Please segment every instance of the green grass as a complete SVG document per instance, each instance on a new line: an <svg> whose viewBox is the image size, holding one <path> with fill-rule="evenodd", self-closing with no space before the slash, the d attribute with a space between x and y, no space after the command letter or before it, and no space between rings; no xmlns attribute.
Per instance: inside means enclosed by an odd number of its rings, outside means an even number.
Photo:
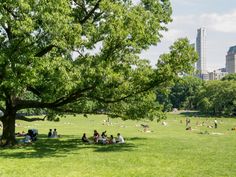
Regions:
<svg viewBox="0 0 236 177"><path fill-rule="evenodd" d="M210 129L206 127L200 127L196 126L196 121L202 122L207 118L191 118L192 131L185 131L185 119L183 115L179 115L169 114L166 121L168 125L163 127L160 123L148 121L122 121L119 119L111 119L112 126L103 125L103 120L107 120L106 116L89 116L87 119L81 116L64 118L59 122L35 122L31 123L25 122L17 122L19 125L16 131L27 131L28 128L38 128L40 135L38 141L31 145L17 146L10 149L0 149L0 177L160 177L236 177L236 131L227 130L236 125L236 119L218 119L218 121L223 120L217 129ZM124 137L127 144L107 145L84 144L79 140L84 132L91 136L95 128L100 132L107 130L108 135L112 134L115 136L119 131ZM62 137L58 139L50 139L46 138L49 128L57 128L58 132ZM138 126L142 123L148 124L153 132L149 133L141 132L142 128ZM213 119L209 119L207 124L213 124ZM208 134L199 134L208 130ZM181 118L183 121L182 125L180 122Z"/></svg>

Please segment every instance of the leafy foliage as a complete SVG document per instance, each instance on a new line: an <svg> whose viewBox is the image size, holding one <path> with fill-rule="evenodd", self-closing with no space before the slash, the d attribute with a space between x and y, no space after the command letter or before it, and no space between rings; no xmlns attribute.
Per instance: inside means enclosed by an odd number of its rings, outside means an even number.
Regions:
<svg viewBox="0 0 236 177"><path fill-rule="evenodd" d="M52 120L57 114L72 113L94 114L103 113L113 116L119 116L125 119L136 119L146 117L153 119L160 114L161 106L155 102L154 89L164 90L180 72L188 72L191 65L197 59L196 54L187 39L181 39L172 45L169 53L161 56L157 64L157 69L153 69L147 60L140 58L141 51L147 49L152 45L156 45L162 36L160 31L167 30L166 26L171 20L171 8L169 0L141 0L138 4L134 4L129 0L53 0L49 1L41 0L36 1L32 0L16 1L6 0L0 4L0 90L1 109L5 115L0 118L4 126L13 125L16 119L20 119L15 113L25 109L39 109L50 110L49 119ZM15 128L11 128L12 137ZM32 96L27 98L26 93ZM3 138L9 134L4 133Z"/></svg>
<svg viewBox="0 0 236 177"><path fill-rule="evenodd" d="M224 80L226 81L210 81L205 84L198 96L198 107L201 111L209 114L210 113L214 115L218 115L235 116L236 114L236 82L234 81L230 81Z"/></svg>
<svg viewBox="0 0 236 177"><path fill-rule="evenodd" d="M170 111L174 108L183 109L196 109L197 105L197 96L199 92L203 86L203 81L200 79L196 77L192 76L184 76L184 77L177 78L174 84L170 89L169 92L158 94L158 100L162 103L164 104L165 108L166 111Z"/></svg>
<svg viewBox="0 0 236 177"><path fill-rule="evenodd" d="M228 74L222 78L223 81L227 80L231 81L230 80L236 81L236 74L234 73L230 73L232 74Z"/></svg>
<svg viewBox="0 0 236 177"><path fill-rule="evenodd" d="M174 87L172 87L170 97L170 99L172 103L174 108L194 109L196 108L196 96L200 90L203 85L203 81L200 79L196 77L192 76L185 76L187 77L180 78L176 83Z"/></svg>

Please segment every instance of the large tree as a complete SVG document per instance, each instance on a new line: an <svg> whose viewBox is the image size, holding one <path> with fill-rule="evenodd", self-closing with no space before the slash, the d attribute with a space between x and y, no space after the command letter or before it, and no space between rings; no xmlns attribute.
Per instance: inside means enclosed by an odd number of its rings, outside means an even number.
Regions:
<svg viewBox="0 0 236 177"><path fill-rule="evenodd" d="M1 139L1 145L15 145L15 120L19 119L28 121L39 120L18 116L17 112L26 109L43 109L48 111L48 118L52 119L56 114L73 113L81 113L85 114L102 113L112 116L119 116L125 119L134 119L148 117L152 119L160 115L161 106L155 101L155 91L164 89L179 72L188 71L192 62L196 60L196 55L186 39L178 40L170 49L170 53L162 55L158 61L156 69L152 68L147 60L140 58L140 53L160 41L162 31L166 30L165 25L171 21L171 8L169 0L142 0L134 3L130 0L12 0L5 0L0 3L0 107L3 114L0 118L3 125L3 131Z"/></svg>

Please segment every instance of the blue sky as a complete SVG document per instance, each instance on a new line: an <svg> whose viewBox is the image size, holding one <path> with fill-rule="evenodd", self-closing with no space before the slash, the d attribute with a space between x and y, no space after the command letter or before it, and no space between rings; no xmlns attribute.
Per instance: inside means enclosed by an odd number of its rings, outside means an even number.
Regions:
<svg viewBox="0 0 236 177"><path fill-rule="evenodd" d="M152 65L155 65L156 61L161 53L167 52L169 47L173 42L179 38L183 37L187 37L191 43L195 43L196 35L198 28L203 27L206 29L206 61L208 72L220 68L225 67L225 56L230 46L236 45L236 0L171 0L173 11L173 16L172 14L173 22L168 25L168 32L164 33L161 43L156 46L152 46L148 51L143 52L141 56L147 58L151 61Z"/></svg>

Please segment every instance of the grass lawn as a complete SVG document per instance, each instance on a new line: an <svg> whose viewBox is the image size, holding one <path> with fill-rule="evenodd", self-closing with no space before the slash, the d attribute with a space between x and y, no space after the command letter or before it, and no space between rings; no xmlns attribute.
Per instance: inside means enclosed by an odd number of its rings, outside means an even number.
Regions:
<svg viewBox="0 0 236 177"><path fill-rule="evenodd" d="M10 149L0 149L0 177L236 177L236 131L228 130L236 125L236 119L218 118L219 125L217 129L211 129L204 126L196 126L196 122L206 122L206 118L191 118L192 131L185 131L185 119L184 115L168 114L167 126L161 125L161 122L141 121L123 121L119 119L111 119L112 125L108 125L102 121L107 119L106 116L89 116L87 119L82 116L62 118L60 122L32 122L32 123L17 121L18 125L15 131L26 131L30 128L37 128L39 131L39 139L31 145L18 146ZM84 132L91 137L95 128L100 133L106 129L108 137L112 134L115 136L119 131L124 137L127 144L105 145L83 144L80 139ZM48 139L47 135L49 128L57 128L58 132L63 137L56 139ZM144 133L140 124L148 124L153 132L149 133ZM207 124L213 125L213 119L208 119ZM181 119L184 123L179 123Z"/></svg>

